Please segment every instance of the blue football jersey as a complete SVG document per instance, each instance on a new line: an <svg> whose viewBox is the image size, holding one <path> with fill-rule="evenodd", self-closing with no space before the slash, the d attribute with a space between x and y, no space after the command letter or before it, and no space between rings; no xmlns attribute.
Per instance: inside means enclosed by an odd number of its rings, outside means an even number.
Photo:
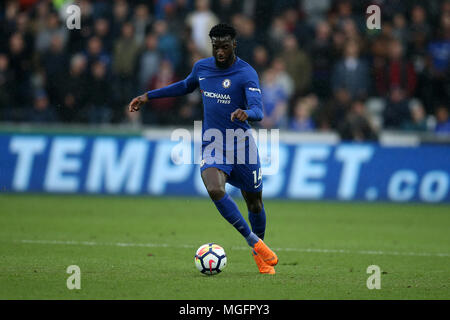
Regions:
<svg viewBox="0 0 450 320"><path fill-rule="evenodd" d="M216 66L214 57L199 60L195 65L192 72L188 77L195 77L198 83L202 97L204 108L203 130L213 128L217 129L225 134L225 129L236 129L240 128L244 130L251 129L247 120L243 122L235 119L231 122L231 113L240 108L244 110L248 109L248 113L250 120L261 120L262 116L262 107L261 92L257 73L249 64L239 58L235 62L232 66L226 69L221 69ZM261 112L255 112L255 108ZM255 117L255 113L259 115Z"/></svg>
<svg viewBox="0 0 450 320"><path fill-rule="evenodd" d="M223 69L216 66L214 56L196 62L192 71L187 78L163 88L146 92L149 99L183 95L193 91L199 87L201 93L204 109L204 116L202 128L202 156L201 171L212 165L219 168L229 176L228 182L246 191L262 191L262 185L260 163L257 148L254 140L251 135L244 134L243 139L237 138L227 142L227 129L236 132L244 132L248 133L251 128L248 122L235 119L231 122L231 114L238 108L246 111L249 121L258 121L263 118L261 90L257 73L248 63L237 57L235 62L229 68ZM222 148L217 148L216 142L214 147L210 148L216 138L215 132L221 134L223 141ZM213 137L209 137L205 132L213 132ZM227 152L234 148L230 158ZM213 149L211 153L206 152L208 148ZM221 155L216 153L221 151ZM213 159L213 163L208 161Z"/></svg>
<svg viewBox="0 0 450 320"><path fill-rule="evenodd" d="M173 96L180 96L191 92L200 87L204 108L203 133L209 129L216 129L222 132L224 138L226 134L226 129L241 129L245 131L251 128L248 121L242 121L235 119L231 122L231 113L238 108L246 110L250 121L260 121L263 117L261 91L258 76L256 72L248 63L237 57L235 62L229 68L223 69L216 66L214 56L196 61L192 71L186 79L160 89L149 91L147 95L149 99ZM204 146L209 141L204 141Z"/></svg>

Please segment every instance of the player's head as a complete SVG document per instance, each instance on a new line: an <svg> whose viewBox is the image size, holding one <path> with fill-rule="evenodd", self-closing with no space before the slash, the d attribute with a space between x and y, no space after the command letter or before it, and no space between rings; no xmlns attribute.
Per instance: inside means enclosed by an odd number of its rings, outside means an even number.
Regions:
<svg viewBox="0 0 450 320"><path fill-rule="evenodd" d="M236 33L235 29L231 26L227 24L218 24L211 29L209 33L212 43L212 53L215 59L216 65L221 68L226 68L230 66L234 61L235 57L236 39Z"/></svg>

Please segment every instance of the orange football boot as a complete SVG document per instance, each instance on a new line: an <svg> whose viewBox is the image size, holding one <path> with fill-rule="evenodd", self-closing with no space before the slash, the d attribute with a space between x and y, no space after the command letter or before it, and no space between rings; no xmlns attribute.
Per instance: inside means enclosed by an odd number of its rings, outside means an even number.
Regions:
<svg viewBox="0 0 450 320"><path fill-rule="evenodd" d="M275 269L274 267L267 264L252 250L252 255L258 267L260 273L265 274L276 274Z"/></svg>
<svg viewBox="0 0 450 320"><path fill-rule="evenodd" d="M260 239L254 246L254 249L257 254L263 261L264 262L270 266L274 266L278 263L278 259L276 254Z"/></svg>

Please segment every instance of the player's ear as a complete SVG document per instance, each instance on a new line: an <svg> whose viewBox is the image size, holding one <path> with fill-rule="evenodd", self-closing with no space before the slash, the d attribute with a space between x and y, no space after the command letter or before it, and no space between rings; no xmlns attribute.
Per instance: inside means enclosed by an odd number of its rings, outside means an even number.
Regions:
<svg viewBox="0 0 450 320"><path fill-rule="evenodd" d="M233 46L233 49L236 49L237 45L237 40L235 39L233 39L233 44L232 42Z"/></svg>

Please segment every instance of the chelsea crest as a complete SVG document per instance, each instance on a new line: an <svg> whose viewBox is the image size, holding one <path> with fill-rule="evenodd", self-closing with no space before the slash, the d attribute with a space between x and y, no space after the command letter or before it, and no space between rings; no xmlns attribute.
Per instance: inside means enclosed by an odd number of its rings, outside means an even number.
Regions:
<svg viewBox="0 0 450 320"><path fill-rule="evenodd" d="M225 79L224 81L223 79L222 85L225 89L230 87L231 83L231 80L229 79Z"/></svg>

